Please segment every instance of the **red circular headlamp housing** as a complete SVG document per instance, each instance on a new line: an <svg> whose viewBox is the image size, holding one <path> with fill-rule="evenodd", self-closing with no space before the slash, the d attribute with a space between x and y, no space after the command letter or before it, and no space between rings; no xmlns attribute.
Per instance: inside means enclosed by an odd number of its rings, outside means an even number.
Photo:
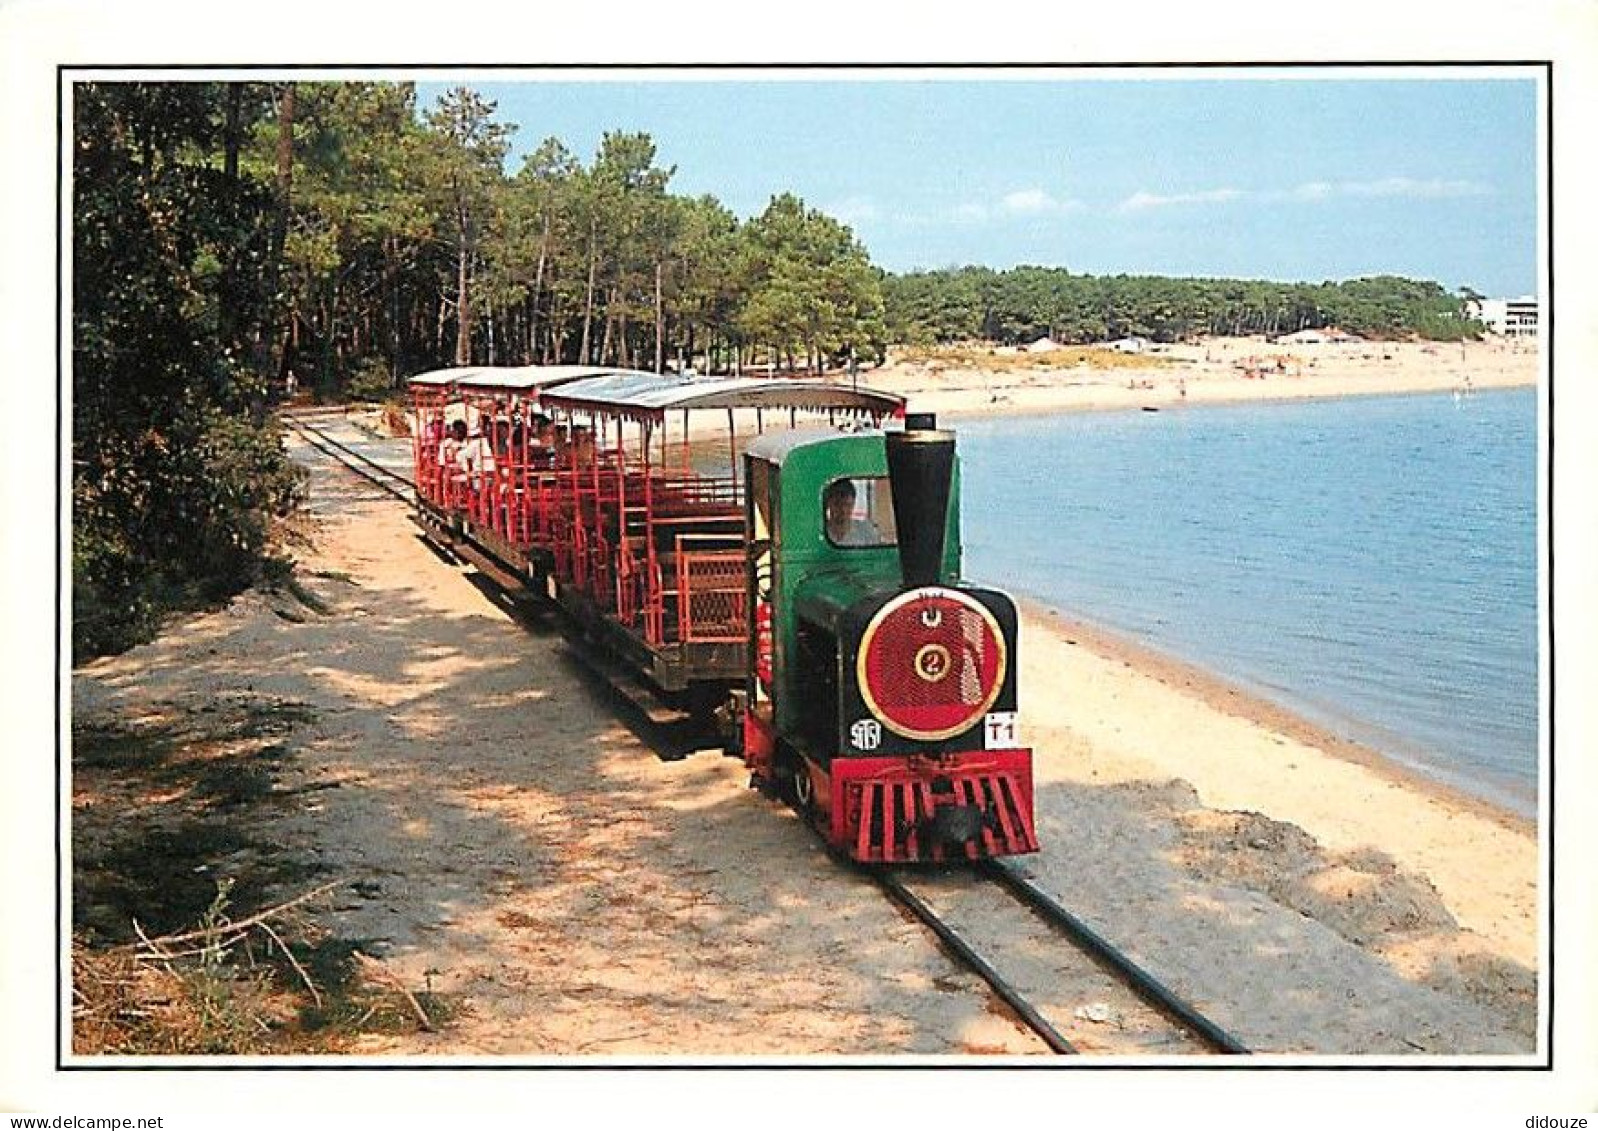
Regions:
<svg viewBox="0 0 1598 1131"><path fill-rule="evenodd" d="M934 587L913 590L896 597L876 612L865 628L857 659L857 683L866 705L888 730L914 741L939 741L972 728L988 711L1000 693L1006 675L1008 658L1003 632L992 614L979 602L956 590Z"/></svg>

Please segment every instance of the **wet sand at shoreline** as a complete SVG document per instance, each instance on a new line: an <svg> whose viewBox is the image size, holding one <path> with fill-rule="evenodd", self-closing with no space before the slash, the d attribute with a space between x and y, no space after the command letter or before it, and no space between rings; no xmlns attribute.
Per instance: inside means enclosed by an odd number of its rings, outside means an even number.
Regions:
<svg viewBox="0 0 1598 1131"><path fill-rule="evenodd" d="M1074 780L1159 782L1174 779L1190 784L1205 807L1253 813L1296 826L1326 848L1343 853L1373 847L1429 880L1462 927L1479 935L1496 953L1530 968L1537 967L1539 847L1536 822L1411 770L1378 752L1338 736L1263 698L1248 693L1205 670L1029 601L1023 603L1022 718L1042 774L1057 773Z"/></svg>

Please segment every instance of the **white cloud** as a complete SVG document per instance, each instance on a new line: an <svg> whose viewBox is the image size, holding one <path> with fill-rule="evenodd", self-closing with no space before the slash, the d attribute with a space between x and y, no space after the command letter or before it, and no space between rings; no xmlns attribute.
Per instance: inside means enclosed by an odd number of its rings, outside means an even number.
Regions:
<svg viewBox="0 0 1598 1131"><path fill-rule="evenodd" d="M1057 200L1041 188L1030 188L1005 194L1000 203L1000 208L1006 213L1029 215L1045 214L1065 210L1069 204Z"/></svg>
<svg viewBox="0 0 1598 1131"><path fill-rule="evenodd" d="M1405 177L1392 177L1372 181L1308 182L1298 185L1285 195L1294 200L1316 202L1338 197L1371 197L1435 199L1485 195L1491 191L1486 185L1464 180L1432 179L1422 180Z"/></svg>
<svg viewBox="0 0 1598 1131"><path fill-rule="evenodd" d="M1470 181L1433 179L1429 180L1417 180L1405 177L1394 177L1370 182L1351 182L1341 187L1350 195L1363 196L1437 198L1483 195L1488 191L1485 186Z"/></svg>
<svg viewBox="0 0 1598 1131"><path fill-rule="evenodd" d="M1014 215L1060 215L1080 210L1083 206L1079 200L1057 198L1040 188L1028 188L1007 193L1001 200L997 208L1004 213Z"/></svg>
<svg viewBox="0 0 1598 1131"><path fill-rule="evenodd" d="M1126 213L1180 205L1223 204L1247 198L1262 201L1290 200L1307 203L1318 203L1340 198L1390 198L1435 199L1485 195L1491 191L1486 185L1466 180L1391 177L1366 181L1310 181L1302 183L1289 190L1245 190L1229 187L1185 193L1163 194L1139 191L1121 201L1115 211Z"/></svg>
<svg viewBox="0 0 1598 1131"><path fill-rule="evenodd" d="M1294 199L1305 201L1315 201L1327 199L1336 193L1338 186L1322 181L1303 183L1293 189L1289 195Z"/></svg>
<svg viewBox="0 0 1598 1131"><path fill-rule="evenodd" d="M1041 188L1029 188L1010 192L993 202L969 201L932 213L906 213L895 217L900 223L911 226L923 226L949 223L972 224L984 224L1008 218L1058 216L1081 210L1084 206L1079 200L1057 198Z"/></svg>
<svg viewBox="0 0 1598 1131"><path fill-rule="evenodd" d="M1130 212L1167 206L1198 204L1227 203L1241 198L1246 195L1242 190L1230 187L1195 192L1163 195L1139 191L1128 197L1117 206L1117 211Z"/></svg>
<svg viewBox="0 0 1598 1131"><path fill-rule="evenodd" d="M870 198L855 195L822 210L827 214L847 224L853 224L879 218L879 210Z"/></svg>

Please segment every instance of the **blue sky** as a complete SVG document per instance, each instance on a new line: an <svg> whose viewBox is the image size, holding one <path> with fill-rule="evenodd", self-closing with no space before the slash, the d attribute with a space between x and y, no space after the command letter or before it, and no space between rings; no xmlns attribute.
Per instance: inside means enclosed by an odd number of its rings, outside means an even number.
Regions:
<svg viewBox="0 0 1598 1131"><path fill-rule="evenodd" d="M757 214L777 192L789 191L849 224L879 266L895 271L975 263L1000 268L1031 262L1095 274L1146 273L1319 281L1377 273L1405 274L1506 296L1537 291L1537 86L1531 77L1229 77L1189 79L986 74L980 78L770 76L750 82L704 72L647 82L620 75L595 81L461 82L498 102L498 118L519 125L509 169L546 136L559 137L586 164L606 130L647 131L657 143L658 165L676 166L671 192L713 195L742 218ZM418 86L418 104L429 107L447 84Z"/></svg>

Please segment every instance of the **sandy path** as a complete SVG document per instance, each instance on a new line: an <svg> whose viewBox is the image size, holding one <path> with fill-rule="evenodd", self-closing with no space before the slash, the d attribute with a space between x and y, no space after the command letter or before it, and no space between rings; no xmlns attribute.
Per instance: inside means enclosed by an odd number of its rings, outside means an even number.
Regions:
<svg viewBox="0 0 1598 1131"><path fill-rule="evenodd" d="M291 736L287 786L323 785L263 818L261 836L352 884L321 922L380 957L408 985L453 995L461 1012L438 1033L368 1038L361 1051L396 1055L733 1056L1038 1053L1042 1046L992 1009L988 995L869 887L831 863L792 815L747 789L739 763L707 751L677 762L658 759L566 657L556 637L515 625L462 570L444 563L418 542L400 507L321 467L313 482L320 533L301 570L330 612L293 623L255 596L188 623L149 646L85 667L74 680L74 716L85 722L247 693L305 703L315 718ZM1381 862L1348 850L1370 838L1269 803L1278 780L1231 769L1217 748L1207 765L1236 787L1224 791L1184 760L1184 786L1149 751L1192 721L1143 679L1070 644L1051 648L1030 624L1024 686L1039 775L1038 817L1045 850L1025 866L1046 885L1261 1051L1334 1054L1531 1053L1532 1020L1522 967L1471 959L1478 939L1453 927L1449 912L1489 936L1488 913L1451 908L1424 879L1434 859L1420 852ZM1208 804L1302 820L1325 849L1288 825L1249 825ZM1066 1015L1084 1003L1064 980L1053 991ZM1241 740L1275 745L1265 728L1242 723ZM1304 756L1296 773L1320 776L1328 764ZM1349 788L1333 774L1308 791ZM1382 951L1421 954L1405 967Z"/></svg>

